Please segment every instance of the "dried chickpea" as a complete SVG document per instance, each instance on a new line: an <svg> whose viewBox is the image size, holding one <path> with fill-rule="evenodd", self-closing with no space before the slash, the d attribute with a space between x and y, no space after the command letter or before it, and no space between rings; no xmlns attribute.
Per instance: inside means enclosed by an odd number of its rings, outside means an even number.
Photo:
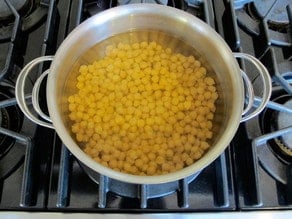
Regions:
<svg viewBox="0 0 292 219"><path fill-rule="evenodd" d="M212 122L216 108L216 101L218 97L215 80L209 75L206 68L193 56L187 56L175 52L170 48L164 48L155 41L144 42L130 44L120 43L116 45L110 45L106 48L104 57L88 65L80 65L76 84L77 92L68 97L68 106L69 112L68 116L72 122L71 130L77 141L81 143L84 152L103 165L118 171L136 175L155 175L164 174L179 170L192 164L201 157L210 147L208 140L213 137Z"/></svg>

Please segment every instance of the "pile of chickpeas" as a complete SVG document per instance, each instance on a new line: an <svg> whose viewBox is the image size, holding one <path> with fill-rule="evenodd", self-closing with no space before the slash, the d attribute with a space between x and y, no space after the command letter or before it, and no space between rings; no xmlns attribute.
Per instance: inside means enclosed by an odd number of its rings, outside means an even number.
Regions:
<svg viewBox="0 0 292 219"><path fill-rule="evenodd" d="M140 43L111 45L106 48L105 56L88 65L80 66L76 87L78 91L68 98L69 110L69 117L72 122L71 129L85 153L101 164L117 171L137 175L159 175L177 171L192 164L201 157L210 146L208 142L212 137L212 122L216 108L215 102L218 97L214 79L207 74L206 70L194 56L186 56L182 54L173 52L170 48L165 48L153 41Z"/></svg>

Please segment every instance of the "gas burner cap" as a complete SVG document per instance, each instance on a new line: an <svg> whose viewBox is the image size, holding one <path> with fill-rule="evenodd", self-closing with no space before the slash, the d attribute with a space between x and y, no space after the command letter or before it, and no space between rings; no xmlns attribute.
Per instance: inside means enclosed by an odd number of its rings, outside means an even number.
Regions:
<svg viewBox="0 0 292 219"><path fill-rule="evenodd" d="M1 1L0 2L0 22L3 22L8 21L12 18L14 17L12 12L6 3L6 2L7 1L3 0ZM30 5L31 0L8 0L11 4L19 13L23 13L23 12L28 10Z"/></svg>
<svg viewBox="0 0 292 219"><path fill-rule="evenodd" d="M290 4L291 4L291 0L280 0L282 1L274 0L256 0L258 1L254 1L254 5L258 13L261 18L265 18L272 23L277 24L285 24L289 23L288 12L287 14L286 6Z"/></svg>
<svg viewBox="0 0 292 219"><path fill-rule="evenodd" d="M281 136L281 138L280 138L282 142L278 142L279 144L279 145L284 152L289 155L292 156L292 136L291 134L288 134ZM279 129L287 128L288 127L292 126L292 115L287 113L281 112L278 114L278 118L277 123ZM292 99L289 100L283 104L285 107L292 108Z"/></svg>

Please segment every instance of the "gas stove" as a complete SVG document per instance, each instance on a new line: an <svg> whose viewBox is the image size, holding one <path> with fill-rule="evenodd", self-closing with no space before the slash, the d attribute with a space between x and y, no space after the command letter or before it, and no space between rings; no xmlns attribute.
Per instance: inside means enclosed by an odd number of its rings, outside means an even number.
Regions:
<svg viewBox="0 0 292 219"><path fill-rule="evenodd" d="M133 213L145 213L150 218L159 215L194 214L198 216L208 215L213 212L220 212L219 216L234 217L243 212L253 212L257 215L270 215L275 213L283 216L292 215L292 102L291 98L292 66L291 0L278 1L274 0L237 0L232 1L226 0L217 1L207 0L147 0L143 1L129 0L113 0L109 1L97 0L20 0L1 0L0 5L0 177L0 216L5 218L11 215L27 218L32 216L61 217L58 213L65 213L70 217L89 217L99 215L110 218L122 214L130 218ZM114 180L102 175L91 174L66 148L53 130L36 125L24 116L16 103L14 91L15 82L20 71L27 63L35 58L46 55L53 55L67 35L79 24L88 18L110 8L133 3L152 3L168 5L188 12L206 22L220 34L234 52L245 52L258 58L267 68L273 80L273 90L272 97L265 110L258 116L241 124L234 138L223 154L209 166L197 173L179 181L158 185L141 185L129 184ZM254 68L244 61L238 61L241 67L251 79L255 94L254 106L259 105L262 89L258 75L254 73ZM45 64L38 67L30 78L31 84L49 66ZM46 112L45 93L40 98L41 106ZM31 90L32 86L28 86L26 98L27 102L31 101Z"/></svg>

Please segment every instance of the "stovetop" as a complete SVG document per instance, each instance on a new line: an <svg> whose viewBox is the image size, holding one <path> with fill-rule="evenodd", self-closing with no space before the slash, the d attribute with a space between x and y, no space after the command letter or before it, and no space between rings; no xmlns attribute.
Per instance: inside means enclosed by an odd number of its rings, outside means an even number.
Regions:
<svg viewBox="0 0 292 219"><path fill-rule="evenodd" d="M147 213L204 212L235 212L247 210L292 210L292 157L291 128L292 124L291 87L292 74L291 51L292 40L291 25L291 0L275 1L241 0L235 1L223 0L219 1L205 0L134 1L70 0L57 1L51 0L21 1L5 0L0 2L0 134L0 209L4 211L75 212L88 213L132 213L143 212ZM53 130L38 126L26 118L17 106L14 96L14 85L20 70L32 59L46 55L53 55L66 36L79 24L91 16L104 10L121 5L140 2L166 4L186 11L206 22L220 34L234 52L244 52L255 56L267 67L273 80L273 94L267 108L258 117L241 124L233 140L222 155L209 166L189 177L178 181L160 185L141 185L127 184L102 176L91 178L77 160L66 148ZM250 76L257 97L254 102L256 106L260 99L262 89L259 80L252 67L247 63L239 61L242 68ZM41 65L30 79L32 83L49 65ZM31 87L28 86L26 100L31 102ZM46 110L44 93L41 99L42 107Z"/></svg>

